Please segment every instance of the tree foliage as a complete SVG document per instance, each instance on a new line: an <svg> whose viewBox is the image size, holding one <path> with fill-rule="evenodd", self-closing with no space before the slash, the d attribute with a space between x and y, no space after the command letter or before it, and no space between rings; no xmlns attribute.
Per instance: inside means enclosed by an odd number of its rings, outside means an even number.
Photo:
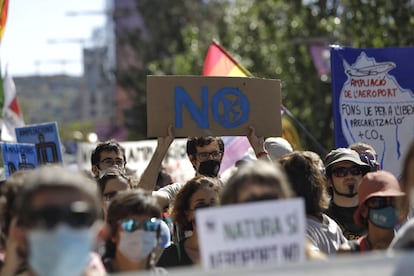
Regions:
<svg viewBox="0 0 414 276"><path fill-rule="evenodd" d="M202 66L207 49L212 39L216 39L242 64L256 77L280 79L282 83L282 101L300 123L328 150L334 146L331 98L331 86L329 81L322 81L316 70L308 48L314 43L337 44L355 47L376 47L405 46L413 44L414 6L413 1L405 0L388 1L384 0L293 0L289 1L279 0L209 0L185 0L179 1L157 0L136 0L138 11L142 15L149 37L144 38L141 34L130 36L128 43L135 46L136 51L143 57L143 66L128 71L133 73L134 82L130 82L135 89L137 103L128 116L133 119L129 120L131 138L144 137L146 132L145 123L145 77L149 74L165 75L201 74ZM119 85L128 85L128 72L117 72ZM305 148L315 151L315 145L302 135Z"/></svg>

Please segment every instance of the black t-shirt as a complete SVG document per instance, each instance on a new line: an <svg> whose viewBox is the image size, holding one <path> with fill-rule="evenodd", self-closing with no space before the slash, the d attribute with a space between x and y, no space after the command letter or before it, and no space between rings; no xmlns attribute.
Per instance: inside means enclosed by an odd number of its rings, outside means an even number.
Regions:
<svg viewBox="0 0 414 276"><path fill-rule="evenodd" d="M345 237L349 240L355 240L364 235L367 231L367 229L359 226L355 224L353 219L353 215L355 211L358 207L342 207L338 206L331 201L329 207L325 213L337 223L341 228Z"/></svg>
<svg viewBox="0 0 414 276"><path fill-rule="evenodd" d="M184 249L184 239L177 244L172 244L164 250L157 263L157 266L168 268L168 267L185 266L193 265L194 264L187 254Z"/></svg>

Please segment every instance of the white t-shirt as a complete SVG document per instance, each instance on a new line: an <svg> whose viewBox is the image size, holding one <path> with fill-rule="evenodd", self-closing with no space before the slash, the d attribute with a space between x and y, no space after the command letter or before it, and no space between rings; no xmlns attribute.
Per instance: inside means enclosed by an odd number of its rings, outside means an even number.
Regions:
<svg viewBox="0 0 414 276"><path fill-rule="evenodd" d="M313 245L320 249L320 251L328 255L332 255L336 253L336 252L342 244L347 242L347 239L343 235L342 231L336 222L325 214L322 214L323 218L323 222L321 224L320 222L310 218L307 218L306 233L307 237L311 243Z"/></svg>
<svg viewBox="0 0 414 276"><path fill-rule="evenodd" d="M186 183L180 183L176 182L165 186L159 189L159 191L163 192L167 195L169 202L172 202L175 197L175 196L178 192L185 184Z"/></svg>

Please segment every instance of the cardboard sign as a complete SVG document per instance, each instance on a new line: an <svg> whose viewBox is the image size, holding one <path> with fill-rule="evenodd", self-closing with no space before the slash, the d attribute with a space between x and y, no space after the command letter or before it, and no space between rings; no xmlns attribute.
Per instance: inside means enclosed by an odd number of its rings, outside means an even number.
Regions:
<svg viewBox="0 0 414 276"><path fill-rule="evenodd" d="M281 103L280 81L254 78L190 76L147 76L147 111L148 129L147 133L149 137L167 136L168 125L174 126L175 137L204 136L244 136L248 134L249 126L255 127L257 136L282 136L280 107Z"/></svg>
<svg viewBox="0 0 414 276"><path fill-rule="evenodd" d="M274 200L201 209L196 211L196 220L202 265L206 269L247 266L291 262L297 262L305 260L305 229L306 225L304 203L302 198L281 200Z"/></svg>
<svg viewBox="0 0 414 276"><path fill-rule="evenodd" d="M414 57L414 47L366 49L361 49L342 47L333 47L331 51L334 121L335 135L335 142L337 147L346 147L350 144L359 141L365 142L373 146L377 153L382 169L392 172L396 177L400 175L402 160L413 138L414 124L414 79L412 75L412 61Z"/></svg>
<svg viewBox="0 0 414 276"><path fill-rule="evenodd" d="M11 174L18 170L28 170L35 169L38 165L35 146L34 144L12 143L1 143L1 150L5 173L6 178L9 178Z"/></svg>
<svg viewBox="0 0 414 276"><path fill-rule="evenodd" d="M162 163L167 173L169 173L174 182L184 182L194 177L195 173L186 153L186 145L187 139L175 139L169 148L167 153ZM137 176L141 175L147 166L155 150L157 143L156 138L151 140L123 142L119 142L121 146L125 149L125 154L127 163L126 166L130 169L134 171ZM90 162L92 151L96 148L97 144L91 143L78 143L77 162L79 169L87 171L91 171L91 164Z"/></svg>
<svg viewBox="0 0 414 276"><path fill-rule="evenodd" d="M51 163L63 163L58 130L56 122L49 122L51 123L46 123L30 125L18 128L15 129L17 142L22 143L26 143L35 144L35 146L38 164L41 165Z"/></svg>

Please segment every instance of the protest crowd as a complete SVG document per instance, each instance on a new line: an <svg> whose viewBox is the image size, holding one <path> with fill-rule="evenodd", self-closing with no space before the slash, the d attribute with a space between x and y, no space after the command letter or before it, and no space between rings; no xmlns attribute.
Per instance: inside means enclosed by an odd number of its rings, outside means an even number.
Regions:
<svg viewBox="0 0 414 276"><path fill-rule="evenodd" d="M194 168L194 177L184 182L173 182L162 170L162 161L174 138L174 128L170 126L166 137L158 137L155 151L147 167L140 177L129 173L124 148L115 139L99 143L91 154L90 171L74 172L55 164L48 164L26 170L17 170L1 184L1 275L104 275L122 272L150 271L156 274L164 274L178 267L215 267L241 265L261 265L278 261L278 247L274 243L261 247L252 247L244 251L239 248L219 250L209 257L210 266L206 266L201 252L203 227L210 227L197 212L216 210L216 215L228 208L246 207L257 216L236 225L227 225L226 237L233 240L276 235L289 227L291 231L297 231L297 226L277 220L265 220L256 207L263 203L277 202L283 205L285 201L300 198L303 202L303 222L302 243L298 243L297 256L293 254L284 261L318 262L322 265L332 258L375 251L390 251L409 250L414 248L413 228L414 141L403 155L401 178L380 168L375 150L371 145L361 142L342 148L332 149L325 157L311 151L294 150L287 140L280 137L257 137L253 126L247 136L256 158L240 160L226 179L220 178L219 169L226 149L222 138L209 136L187 138L187 157ZM268 212L288 213L288 209Z"/></svg>

